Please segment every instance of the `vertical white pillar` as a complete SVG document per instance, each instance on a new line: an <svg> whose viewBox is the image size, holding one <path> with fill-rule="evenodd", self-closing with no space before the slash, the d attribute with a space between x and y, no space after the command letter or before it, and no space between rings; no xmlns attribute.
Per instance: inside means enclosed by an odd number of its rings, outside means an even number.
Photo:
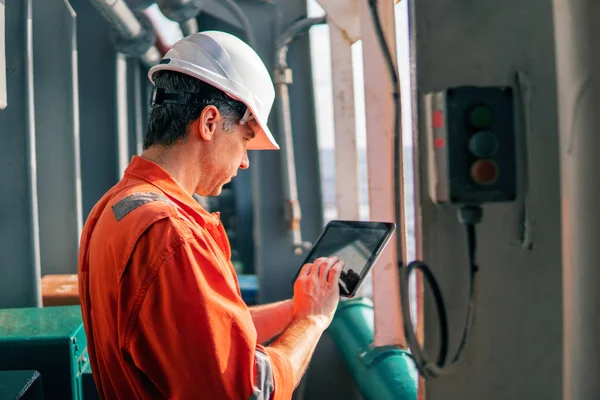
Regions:
<svg viewBox="0 0 600 400"><path fill-rule="evenodd" d="M377 221L395 221L395 201L403 201L400 193L394 193L394 119L396 111L393 97L394 87L375 28L367 0L362 2L360 8L360 19L363 55L367 141L367 158L369 186L370 219ZM375 309L375 327L374 346L405 345L402 317L398 271L398 255L400 251L393 240L387 247L373 270L373 298ZM387 44L394 60L396 59L396 48L394 15L394 0L379 0L379 16ZM404 236L401 225L396 234Z"/></svg>
<svg viewBox="0 0 600 400"><path fill-rule="evenodd" d="M600 177L598 173L598 152L600 145L597 116L600 102L600 49L597 44L600 39L600 3L595 0L585 0L570 2L555 0L553 5L555 22L559 119L563 261L563 337L564 375L563 398L569 400L595 399L600 391L600 359L598 355L598 336L600 332L600 292L597 287L600 277L598 262L600 258L600 210L597 205L600 194Z"/></svg>

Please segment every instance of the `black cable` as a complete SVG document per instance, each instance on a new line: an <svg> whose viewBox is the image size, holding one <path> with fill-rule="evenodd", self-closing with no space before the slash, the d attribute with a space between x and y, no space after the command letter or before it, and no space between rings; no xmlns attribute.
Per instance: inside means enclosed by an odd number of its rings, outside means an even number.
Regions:
<svg viewBox="0 0 600 400"><path fill-rule="evenodd" d="M370 11L375 28L378 40L381 48L392 80L394 105L394 163L394 196L399 196L401 188L400 185L401 181L400 154L401 108L400 99L400 83L396 68L382 28L378 12L378 0L368 0ZM402 236L399 231L396 235L397 249L399 253L398 262L398 268L402 267L403 261L400 253L403 246ZM402 221L400 201L395 201L395 221L397 226L401 226Z"/></svg>
<svg viewBox="0 0 600 400"><path fill-rule="evenodd" d="M466 344L470 329L472 325L474 310L474 306L476 294L476 275L478 271L478 267L476 264L476 238L475 225L481 221L482 215L482 209L478 206L464 206L459 209L459 220L466 228L466 235L470 277L469 294L469 300L465 325L460 343L455 356L452 361L452 363L456 362Z"/></svg>
<svg viewBox="0 0 600 400"><path fill-rule="evenodd" d="M446 310L441 291L433 273L428 265L421 261L414 261L401 271L401 293L405 332L414 361L421 374L427 378L433 378L450 371L449 367L456 363L465 348L472 324L476 294L476 276L478 269L475 261L476 247L476 237L475 226L482 218L482 209L478 206L464 206L459 209L459 221L466 227L466 236L469 273L469 296L466 320L461 339L455 354L448 364L446 361L449 344L448 326ZM436 363L432 364L425 356L416 338L410 317L408 286L410 275L415 270L420 270L431 289L438 313L438 318L440 333L440 348Z"/></svg>
<svg viewBox="0 0 600 400"><path fill-rule="evenodd" d="M421 261L413 261L406 268L402 268L403 264L399 253L399 259L401 294L405 334L414 360L421 374L427 378L435 377L442 374L459 359L466 344L472 324L474 312L475 297L476 275L478 268L475 262L476 244L475 225L480 222L482 215L482 209L478 206L464 206L459 209L459 221L466 227L467 253L469 264L469 298L465 325L459 346L450 363L446 363L449 341L447 314L441 291L433 273L427 264ZM415 270L420 270L431 288L437 308L440 333L440 350L435 364L430 363L425 356L417 340L410 316L408 283L411 273ZM378 13L378 0L367 0L379 43L389 70L393 85L393 93L395 109L394 130L394 186L396 195L400 193L400 126L401 120L400 97L400 88L398 76L393 59L385 38ZM402 223L400 201L395 201L395 218L398 225ZM402 236L397 234L397 248L400 254L402 247Z"/></svg>
<svg viewBox="0 0 600 400"><path fill-rule="evenodd" d="M436 365L444 365L446 361L449 340L447 316L442 294L437 282L430 268L424 263L420 261L413 261L407 265L407 267L402 269L401 274L401 283L406 283L406 287L401 287L402 293L406 294L406 301L402 299L403 309L403 313L408 312L410 316L410 310L403 304L411 304L408 300L408 293L409 291L408 284L411 273L415 270L420 270L431 288L438 313L438 323L440 331L440 348ZM404 324L405 333L409 331L414 335L414 330L411 323L407 323L405 317ZM407 333L407 340L410 344L411 350L414 346L414 342L418 344L416 338L410 339ZM412 355L417 365L424 364L420 362L421 357Z"/></svg>

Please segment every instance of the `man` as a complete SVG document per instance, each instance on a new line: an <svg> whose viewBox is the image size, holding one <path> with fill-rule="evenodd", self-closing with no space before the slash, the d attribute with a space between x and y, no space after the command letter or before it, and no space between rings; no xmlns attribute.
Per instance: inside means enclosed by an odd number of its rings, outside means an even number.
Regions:
<svg viewBox="0 0 600 400"><path fill-rule="evenodd" d="M79 282L83 317L93 375L101 397L111 399L289 399L305 371L319 338L330 323L339 300L338 281L343 265L338 259L321 259L304 266L294 288L294 299L249 309L242 301L227 238L218 213L210 214L193 199L192 195L215 196L236 175L238 168L249 168L247 149L278 149L266 124L274 99L274 89L266 68L256 53L238 38L221 32L202 32L183 39L174 45L161 62L149 71L149 77L156 87L142 156L133 158L122 179L94 206L83 230L79 258ZM260 344L280 335L269 347Z"/></svg>

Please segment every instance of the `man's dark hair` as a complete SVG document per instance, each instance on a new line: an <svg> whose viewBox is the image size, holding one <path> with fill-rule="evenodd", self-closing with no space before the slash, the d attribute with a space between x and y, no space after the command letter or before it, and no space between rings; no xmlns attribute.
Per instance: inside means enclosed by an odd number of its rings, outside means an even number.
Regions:
<svg viewBox="0 0 600 400"><path fill-rule="evenodd" d="M155 105L152 109L149 119L148 128L144 143L144 150L154 145L168 146L185 137L190 124L199 117L203 109L209 105L215 105L224 119L224 131L230 131L243 116L246 109L245 105L226 96L224 92L204 82L190 76L181 73L170 71L159 71L154 76L156 87L171 91L182 91L197 94L199 101L192 105L170 104Z"/></svg>

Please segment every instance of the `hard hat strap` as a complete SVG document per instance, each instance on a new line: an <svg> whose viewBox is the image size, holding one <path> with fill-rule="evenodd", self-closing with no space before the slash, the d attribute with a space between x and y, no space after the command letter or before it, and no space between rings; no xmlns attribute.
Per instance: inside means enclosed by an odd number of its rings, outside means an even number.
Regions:
<svg viewBox="0 0 600 400"><path fill-rule="evenodd" d="M207 105L212 101L205 97L201 96L196 93L182 91L168 90L161 88L154 88L151 99L150 106L153 107L165 104L169 104L186 105L198 107ZM220 101L226 103L238 111L240 108L239 103L225 98L213 98L212 100ZM249 120L253 118L250 108L246 107L244 114L240 121L241 126L242 125L246 124Z"/></svg>
<svg viewBox="0 0 600 400"><path fill-rule="evenodd" d="M253 118L253 116L251 113L251 112L250 108L247 107L245 112L241 120L240 121L240 125L242 125L246 124L249 120Z"/></svg>
<svg viewBox="0 0 600 400"><path fill-rule="evenodd" d="M176 91L168 90L161 88L154 88L153 93L151 99L151 105L152 107L164 104L175 104L182 105L201 106L206 104L206 99L194 93L187 92L183 91Z"/></svg>

